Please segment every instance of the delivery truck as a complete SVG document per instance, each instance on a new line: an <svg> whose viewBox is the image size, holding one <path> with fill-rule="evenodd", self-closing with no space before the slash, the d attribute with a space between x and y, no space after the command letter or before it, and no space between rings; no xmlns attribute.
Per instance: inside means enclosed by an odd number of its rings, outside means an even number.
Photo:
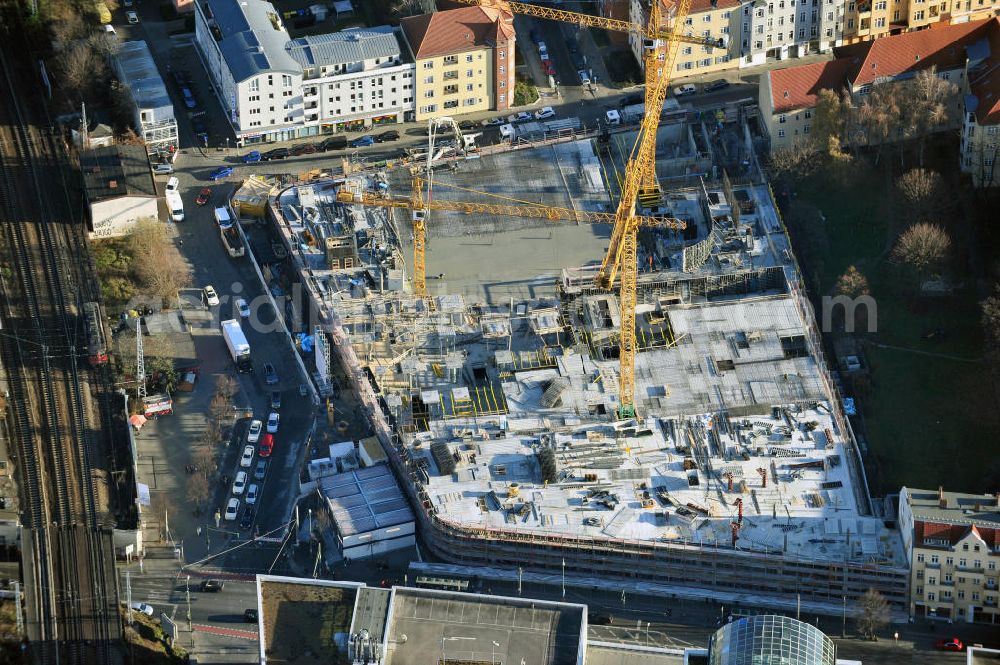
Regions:
<svg viewBox="0 0 1000 665"><path fill-rule="evenodd" d="M238 372L245 373L249 373L253 372L253 367L251 356L250 346L242 329L239 321L235 319L227 320L221 322L222 333L227 347Z"/></svg>

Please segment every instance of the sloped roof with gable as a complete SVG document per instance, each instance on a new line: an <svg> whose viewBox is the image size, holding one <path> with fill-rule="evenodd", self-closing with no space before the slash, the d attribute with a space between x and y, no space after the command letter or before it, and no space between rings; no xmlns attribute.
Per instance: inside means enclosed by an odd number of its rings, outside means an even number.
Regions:
<svg viewBox="0 0 1000 665"><path fill-rule="evenodd" d="M492 8L474 6L431 13L405 18L400 23L415 57L420 59L462 52L472 48L493 45L502 39L511 41L515 36L511 15Z"/></svg>
<svg viewBox="0 0 1000 665"><path fill-rule="evenodd" d="M842 59L770 71L768 75L770 79L773 113L782 113L794 110L814 107L820 91L824 89L837 89L845 86L847 82L847 73L851 63Z"/></svg>
<svg viewBox="0 0 1000 665"><path fill-rule="evenodd" d="M975 113L978 125L991 125L1000 124L1000 19L991 19L987 35L976 44L976 54L983 60L977 64L970 63L969 79L971 92L977 102L970 108L966 109Z"/></svg>
<svg viewBox="0 0 1000 665"><path fill-rule="evenodd" d="M350 29L339 32L307 36L292 40L285 46L289 54L303 68L353 63L376 59L400 57L400 46L392 26L377 26L379 27Z"/></svg>
<svg viewBox="0 0 1000 665"><path fill-rule="evenodd" d="M986 20L954 25L944 25L930 29L906 33L834 49L837 59L847 58L851 63L849 77L854 87L867 85L884 78L901 78L931 67L944 70L963 67L966 61L966 47L983 36L991 20Z"/></svg>

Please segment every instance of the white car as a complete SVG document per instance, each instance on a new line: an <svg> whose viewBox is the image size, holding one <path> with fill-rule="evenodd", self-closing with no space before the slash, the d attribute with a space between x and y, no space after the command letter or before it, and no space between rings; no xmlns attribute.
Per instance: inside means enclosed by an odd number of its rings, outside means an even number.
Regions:
<svg viewBox="0 0 1000 665"><path fill-rule="evenodd" d="M154 175L171 175L174 171L172 165L164 163L158 163L153 167L153 171Z"/></svg>
<svg viewBox="0 0 1000 665"><path fill-rule="evenodd" d="M232 487L232 494L241 496L246 488L247 478L247 472L241 470L237 475Z"/></svg>
<svg viewBox="0 0 1000 665"><path fill-rule="evenodd" d="M247 440L248 443L257 443L259 440L262 428L262 421L256 419L252 420L248 429Z"/></svg>
<svg viewBox="0 0 1000 665"><path fill-rule="evenodd" d="M249 468L252 464L255 452L255 447L252 445L246 445L241 456L240 465L243 468Z"/></svg>
<svg viewBox="0 0 1000 665"><path fill-rule="evenodd" d="M145 603L137 602L132 602L130 607L134 611L139 612L148 616L151 617L154 615L154 609L152 606Z"/></svg>
<svg viewBox="0 0 1000 665"><path fill-rule="evenodd" d="M270 412L267 422L267 432L272 434L277 433L279 425L279 421L280 417L277 412Z"/></svg>
<svg viewBox="0 0 1000 665"><path fill-rule="evenodd" d="M511 123L516 122L522 122L527 121L532 119L532 115L530 113L522 111L522 112L508 116L507 120Z"/></svg>
<svg viewBox="0 0 1000 665"><path fill-rule="evenodd" d="M220 302L218 295L214 288L210 285L204 287L204 296L205 300L209 306L218 306Z"/></svg>
<svg viewBox="0 0 1000 665"><path fill-rule="evenodd" d="M481 125L485 127L488 126L496 126L505 124L505 118L501 117L486 119L481 122Z"/></svg>
<svg viewBox="0 0 1000 665"><path fill-rule="evenodd" d="M239 298L235 303L238 310L241 318L249 318L251 313L249 306L245 299Z"/></svg>
<svg viewBox="0 0 1000 665"><path fill-rule="evenodd" d="M553 108L549 106L547 106L535 112L535 118L540 120L554 117L556 114Z"/></svg>
<svg viewBox="0 0 1000 665"><path fill-rule="evenodd" d="M134 11L127 11L126 14L128 21L128 23L133 24L139 24L139 19L137 13Z"/></svg>
<svg viewBox="0 0 1000 665"><path fill-rule="evenodd" d="M697 88L694 84L685 84L675 88L673 92L674 92L675 97L680 97L689 95L697 93Z"/></svg>
<svg viewBox="0 0 1000 665"><path fill-rule="evenodd" d="M258 484L251 484L247 489L247 493L245 498L246 504L251 505L255 504L257 498L258 492Z"/></svg>
<svg viewBox="0 0 1000 665"><path fill-rule="evenodd" d="M234 521L237 517L240 504L240 500L236 498L231 498L227 505L224 517L226 521Z"/></svg>

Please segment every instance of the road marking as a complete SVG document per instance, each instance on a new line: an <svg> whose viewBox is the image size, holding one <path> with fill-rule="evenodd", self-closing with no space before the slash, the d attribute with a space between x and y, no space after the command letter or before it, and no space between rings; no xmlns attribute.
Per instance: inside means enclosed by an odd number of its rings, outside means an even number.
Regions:
<svg viewBox="0 0 1000 665"><path fill-rule="evenodd" d="M242 630L201 624L193 624L192 628L198 631L231 637L252 640L258 640L258 633L255 631Z"/></svg>

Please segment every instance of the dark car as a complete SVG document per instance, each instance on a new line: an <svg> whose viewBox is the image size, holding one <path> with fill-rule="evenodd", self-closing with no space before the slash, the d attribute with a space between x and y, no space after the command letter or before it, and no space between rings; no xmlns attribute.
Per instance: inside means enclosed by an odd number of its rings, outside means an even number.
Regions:
<svg viewBox="0 0 1000 665"><path fill-rule="evenodd" d="M266 385L274 385L278 383L279 379L277 374L272 364L270 363L264 363L263 368L264 377Z"/></svg>
<svg viewBox="0 0 1000 665"><path fill-rule="evenodd" d="M281 393L278 391L273 391L270 395L270 408L273 410L279 410L281 407Z"/></svg>
<svg viewBox="0 0 1000 665"><path fill-rule="evenodd" d="M303 143L292 147L290 150L290 155L297 156L311 154L317 152L317 148L315 144L311 143Z"/></svg>
<svg viewBox="0 0 1000 665"><path fill-rule="evenodd" d="M723 79L718 79L720 80L713 81L705 85L702 92L712 92L724 89L730 87L730 82Z"/></svg>
<svg viewBox="0 0 1000 665"><path fill-rule="evenodd" d="M643 94L629 94L622 99L620 103L620 107L624 107L644 103L645 100Z"/></svg>
<svg viewBox="0 0 1000 665"><path fill-rule="evenodd" d="M325 152L331 150L340 150L346 148L348 145L348 141L346 137L342 136L332 136L322 141L318 146L319 152Z"/></svg>
<svg viewBox="0 0 1000 665"><path fill-rule="evenodd" d="M609 625L613 624L613 618L609 615L593 612L589 612L587 618L589 624L594 625Z"/></svg>
<svg viewBox="0 0 1000 665"><path fill-rule="evenodd" d="M459 127L464 131L472 131L478 128L479 125L476 122L468 120L464 120L459 123Z"/></svg>
<svg viewBox="0 0 1000 665"><path fill-rule="evenodd" d="M191 118L191 126L194 133L199 135L204 134L208 131L205 123L201 115L196 115Z"/></svg>
<svg viewBox="0 0 1000 665"><path fill-rule="evenodd" d="M211 579L203 580L200 586L200 590L204 592L211 592L216 593L222 591L224 587L224 582L221 580Z"/></svg>
<svg viewBox="0 0 1000 665"><path fill-rule="evenodd" d="M278 160L287 158L290 153L289 149L284 147L280 148L276 148L266 152L262 153L261 158L262 161Z"/></svg>
<svg viewBox="0 0 1000 665"><path fill-rule="evenodd" d="M398 131L394 130L391 130L374 135L374 139L376 143L380 143L388 141L394 141L399 139L400 135Z"/></svg>
<svg viewBox="0 0 1000 665"><path fill-rule="evenodd" d="M253 506L245 506L242 517L240 521L240 527L244 529L250 529L253 524L255 513Z"/></svg>
<svg viewBox="0 0 1000 665"><path fill-rule="evenodd" d="M250 623L258 623L258 609L245 609L243 616L245 622Z"/></svg>
<svg viewBox="0 0 1000 665"><path fill-rule="evenodd" d="M254 479L259 481L265 478L268 462L266 459L258 459L257 464L254 471Z"/></svg>

